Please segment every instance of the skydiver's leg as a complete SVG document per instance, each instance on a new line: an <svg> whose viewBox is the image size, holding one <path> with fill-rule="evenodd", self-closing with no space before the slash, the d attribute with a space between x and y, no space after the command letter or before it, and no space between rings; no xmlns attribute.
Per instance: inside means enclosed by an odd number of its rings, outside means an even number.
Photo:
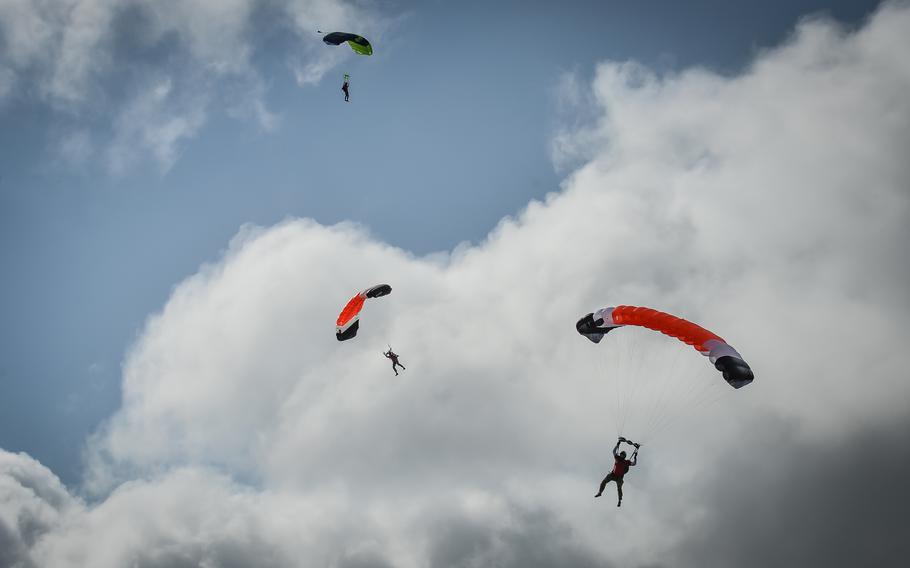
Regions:
<svg viewBox="0 0 910 568"><path fill-rule="evenodd" d="M600 485L599 490L595 497L600 497L602 494L608 482L614 479L612 473L610 473L603 479Z"/></svg>
<svg viewBox="0 0 910 568"><path fill-rule="evenodd" d="M621 503L623 495L622 488L623 484L623 480L621 478L616 480L618 496L618 500L617 507L621 506Z"/></svg>

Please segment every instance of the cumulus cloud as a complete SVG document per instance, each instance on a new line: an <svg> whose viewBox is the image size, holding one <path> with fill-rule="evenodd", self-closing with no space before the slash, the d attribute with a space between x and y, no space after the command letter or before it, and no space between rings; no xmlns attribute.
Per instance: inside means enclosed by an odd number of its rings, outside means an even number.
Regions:
<svg viewBox="0 0 910 568"><path fill-rule="evenodd" d="M164 170L169 169L175 161L179 142L194 135L204 122L207 103L204 99L196 98L184 102L178 108L172 101L174 94L173 82L166 79L151 86L129 104L118 118L114 126L115 138L108 151L109 167L114 173L122 173L137 161L143 151L150 151Z"/></svg>
<svg viewBox="0 0 910 568"><path fill-rule="evenodd" d="M268 41L287 46L292 70L309 69L309 82L315 82L342 57L337 51L321 49L315 28L357 22L358 29L375 30L382 26L382 17L363 5L345 0L201 0L159 1L137 0L6 0L0 4L0 103L17 100L46 105L101 132L112 130L111 139L105 141L110 169L117 172L147 152L166 170L173 163L182 142L196 134L209 113L223 108L229 115L250 118L266 130L276 128L279 117L266 105L266 83L254 62ZM163 85L167 85L168 96L159 96Z"/></svg>
<svg viewBox="0 0 910 568"><path fill-rule="evenodd" d="M726 78L698 69L662 76L631 62L600 65L591 84L593 120L578 135L590 143L560 190L501 223L483 243L422 259L378 241L363 227L290 220L270 228L245 227L220 259L178 286L162 312L152 317L123 364L123 406L89 444L86 491L98 501L49 518L35 539L7 529L19 557L41 565L148 565L505 566L728 565L755 541L775 542L798 522L801 542L760 557L785 566L807 564L844 525L831 517L859 506L848 473L825 474L857 463L856 447L878 438L873 514L896 519L895 504L905 501L906 453L886 451L899 440L875 436L908 424L910 385L900 354L908 342L910 268L904 248L910 236L910 99L903 95L910 89L910 8L888 3L862 28L848 34L829 21L805 20L785 45L761 54L743 74ZM723 390L723 403L694 409L669 396L665 409L682 417L645 444L640 465L627 479L624 509L592 498L615 436L613 373L641 366L642 383L673 375L674 385L718 375L698 355L659 338L623 334L618 345L647 345L643 350L592 345L573 332L577 317L603 304L648 304L710 325L739 348L758 374L755 383L740 391ZM333 318L355 290L383 281L393 285L392 295L368 303L358 338L341 344L333 336ZM862 551L877 543L900 559L903 524L876 522L856 542ZM408 369L396 378L380 354L390 342ZM7 482L4 510L15 510L26 492ZM606 376L592 361L609 352ZM631 408L638 415L654 401Z"/></svg>
<svg viewBox="0 0 910 568"><path fill-rule="evenodd" d="M50 531L58 528L65 517L82 505L71 496L56 476L49 470L25 454L14 454L0 450L0 566L35 566L30 550Z"/></svg>
<svg viewBox="0 0 910 568"><path fill-rule="evenodd" d="M905 510L906 492L902 485L910 474L910 450L904 440L910 421L906 418L867 425L832 443L817 444L791 443L787 425L765 425L772 431L760 444L750 448L741 448L725 457L722 471L713 472L692 488L702 503L699 517L693 521L676 557L686 566L788 566L822 565L832 567L863 565L887 566L899 563L910 554L910 542L898 536L908 534L910 523Z"/></svg>

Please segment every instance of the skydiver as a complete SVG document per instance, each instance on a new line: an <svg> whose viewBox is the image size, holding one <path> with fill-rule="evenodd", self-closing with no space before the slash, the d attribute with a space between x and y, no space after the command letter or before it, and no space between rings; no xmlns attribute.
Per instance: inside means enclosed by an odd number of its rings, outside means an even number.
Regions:
<svg viewBox="0 0 910 568"><path fill-rule="evenodd" d="M392 361L393 369L397 377L399 374L396 368L398 366L405 370L406 368L399 362L398 355L396 354L389 348L388 352L383 352L384 356Z"/></svg>
<svg viewBox="0 0 910 568"><path fill-rule="evenodd" d="M349 102L349 76L345 75L341 89L344 93L345 98L343 99L347 102Z"/></svg>
<svg viewBox="0 0 910 568"><path fill-rule="evenodd" d="M598 492L594 497L600 497L609 481L615 481L617 486L618 498L617 507L621 506L623 494L622 489L624 476L628 471L630 467L637 465L637 455L640 445L636 443L626 440L624 437L620 436L612 452L614 457L614 468L602 481ZM617 452L622 442L628 443L636 447L631 457L631 460L626 460L626 451Z"/></svg>

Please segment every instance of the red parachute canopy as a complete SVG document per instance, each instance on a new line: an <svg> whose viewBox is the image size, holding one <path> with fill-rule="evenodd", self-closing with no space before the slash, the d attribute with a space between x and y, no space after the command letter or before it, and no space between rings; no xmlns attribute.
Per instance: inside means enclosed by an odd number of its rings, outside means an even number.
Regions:
<svg viewBox="0 0 910 568"><path fill-rule="evenodd" d="M725 380L736 389L752 382L754 378L752 370L737 351L718 335L696 324L683 319L651 308L621 305L621 306L602 308L579 319L575 327L579 333L595 343L600 342L604 335L616 328L628 325L644 327L675 338L691 346L704 355L708 356L712 364L722 373Z"/></svg>
<svg viewBox="0 0 910 568"><path fill-rule="evenodd" d="M352 338L356 336L359 329L359 315L367 298L377 298L390 294L392 290L391 286L387 284L380 284L367 289L360 292L352 298L345 306L339 315L336 321L336 338L340 341L344 341Z"/></svg>

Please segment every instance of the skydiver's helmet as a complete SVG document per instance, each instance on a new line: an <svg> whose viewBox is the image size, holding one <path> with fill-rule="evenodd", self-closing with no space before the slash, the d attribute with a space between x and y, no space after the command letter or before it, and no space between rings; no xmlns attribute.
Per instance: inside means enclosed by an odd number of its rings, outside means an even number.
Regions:
<svg viewBox="0 0 910 568"><path fill-rule="evenodd" d="M625 459L627 454L626 453L625 451L621 451L619 455L622 459Z"/></svg>

